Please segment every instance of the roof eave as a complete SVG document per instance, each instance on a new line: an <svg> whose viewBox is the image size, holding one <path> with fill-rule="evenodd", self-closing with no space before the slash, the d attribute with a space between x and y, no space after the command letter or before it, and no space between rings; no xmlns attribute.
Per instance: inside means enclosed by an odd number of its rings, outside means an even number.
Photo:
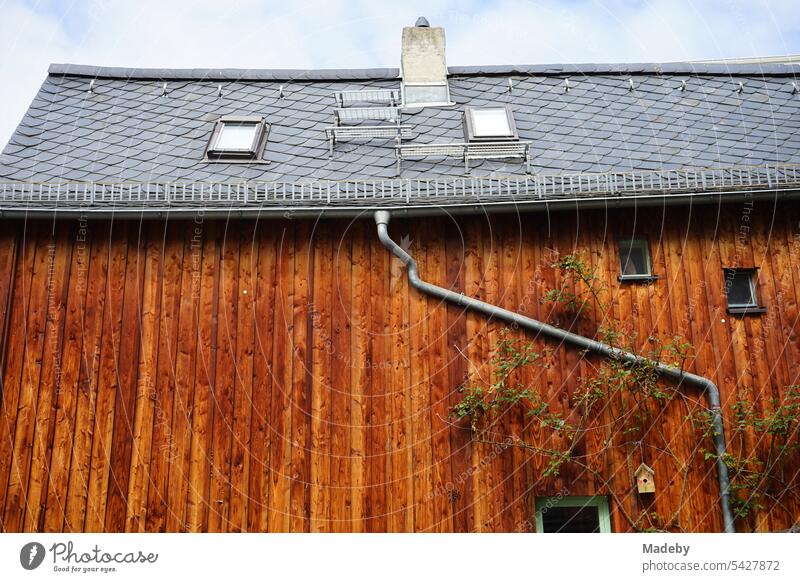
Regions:
<svg viewBox="0 0 800 582"><path fill-rule="evenodd" d="M49 66L48 73L52 76L61 76L137 80L255 81L362 81L399 79L400 72L398 68L326 69L275 69L203 68L192 69L107 67L75 64L56 63ZM701 76L800 76L800 64L754 63L703 63L673 62L675 63L581 64L454 66L448 68L449 76L553 76L580 75L678 75Z"/></svg>

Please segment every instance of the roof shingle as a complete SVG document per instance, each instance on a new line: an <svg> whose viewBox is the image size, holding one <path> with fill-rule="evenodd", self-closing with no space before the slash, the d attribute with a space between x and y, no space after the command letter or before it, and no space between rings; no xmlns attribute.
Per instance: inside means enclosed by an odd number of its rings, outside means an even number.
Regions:
<svg viewBox="0 0 800 582"><path fill-rule="evenodd" d="M179 70L116 69L55 64L0 158L0 179L28 181L181 181L272 180L295 181L390 178L396 175L393 141L338 143L330 160L323 128L333 123L334 91L399 87L396 69L308 71ZM413 143L463 141L462 114L464 106L512 105L521 140L531 140L531 170L540 173L599 172L626 170L800 162L800 94L791 93L797 65L696 65L679 63L659 65L573 65L510 67L451 67L449 83L454 107L405 110L402 123L414 129ZM223 115L263 115L272 124L263 164L208 163L202 158L215 119ZM460 160L427 160L403 162L402 177L464 174ZM519 173L525 170L519 162L486 161L475 164L472 174ZM570 76L570 91L564 91L564 77ZM92 93L86 92L91 78L96 78ZM627 81L636 75L633 92ZM508 77L513 78L513 90L508 91ZM745 90L736 92L741 80Z"/></svg>

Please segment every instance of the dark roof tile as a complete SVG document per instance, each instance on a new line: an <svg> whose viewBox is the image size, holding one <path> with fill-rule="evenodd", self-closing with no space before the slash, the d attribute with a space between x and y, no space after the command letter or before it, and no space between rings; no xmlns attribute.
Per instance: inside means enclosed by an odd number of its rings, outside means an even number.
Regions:
<svg viewBox="0 0 800 582"><path fill-rule="evenodd" d="M395 175L394 143L390 141L341 142L330 159L323 129L333 123L334 91L369 87L399 88L396 69L340 71L139 70L54 65L0 159L0 178L47 180L281 180L389 178ZM482 107L508 103L513 109L521 139L532 141L532 169L549 173L703 165L800 161L800 99L791 94L791 82L797 66L651 65L634 64L451 68L450 93L457 106L406 110L402 121L413 128L415 143L463 141L462 112L465 105ZM222 115L262 115L271 123L264 164L205 163L202 156L214 121ZM464 174L464 167L459 159L404 160L403 177ZM519 162L489 161L473 164L475 174L521 172ZM86 92L91 78L96 78L93 94ZM564 78L569 76L571 90L564 92ZM629 91L628 76L634 75L634 91ZM507 76L514 76L514 87L509 92ZM746 89L740 94L736 91L740 80ZM682 79L687 81L685 92L679 90ZM165 80L169 94L162 95Z"/></svg>

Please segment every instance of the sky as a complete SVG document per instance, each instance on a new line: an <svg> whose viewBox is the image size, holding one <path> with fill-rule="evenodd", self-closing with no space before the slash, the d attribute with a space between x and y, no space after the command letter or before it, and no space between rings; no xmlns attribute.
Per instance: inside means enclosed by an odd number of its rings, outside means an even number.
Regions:
<svg viewBox="0 0 800 582"><path fill-rule="evenodd" d="M800 54L800 0L484 0L311 0L0 0L0 77L5 88L0 103L0 144L5 145L46 75L48 64L55 62L131 67L330 68L394 67L399 65L401 29L424 14L432 25L446 28L448 65L580 63L585 62L661 62L757 56Z"/></svg>

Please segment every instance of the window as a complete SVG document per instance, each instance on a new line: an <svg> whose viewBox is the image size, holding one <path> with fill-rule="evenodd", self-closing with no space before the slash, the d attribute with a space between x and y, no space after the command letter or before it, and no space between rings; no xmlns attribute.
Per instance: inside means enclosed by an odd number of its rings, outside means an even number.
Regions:
<svg viewBox="0 0 800 582"><path fill-rule="evenodd" d="M727 296L728 306L729 311L734 312L743 312L754 309L758 310L757 291L757 278L755 269L725 269L725 288Z"/></svg>
<svg viewBox="0 0 800 582"><path fill-rule="evenodd" d="M643 238L638 238L634 239L624 240L619 241L619 248L621 280L639 280L652 278L652 273L648 241Z"/></svg>
<svg viewBox="0 0 800 582"><path fill-rule="evenodd" d="M465 111L465 133L467 141L493 141L514 140L518 139L512 111L509 106L489 108L475 108L467 107Z"/></svg>
<svg viewBox="0 0 800 582"><path fill-rule="evenodd" d="M597 496L590 497L574 496L566 497L541 497L536 499L536 510L537 532L542 533L610 533L611 529L608 502L605 497Z"/></svg>
<svg viewBox="0 0 800 582"><path fill-rule="evenodd" d="M264 141L267 131L267 125L262 117L235 117L229 116L220 118L215 125L206 152L207 158L216 160L241 159L249 160L260 159Z"/></svg>

